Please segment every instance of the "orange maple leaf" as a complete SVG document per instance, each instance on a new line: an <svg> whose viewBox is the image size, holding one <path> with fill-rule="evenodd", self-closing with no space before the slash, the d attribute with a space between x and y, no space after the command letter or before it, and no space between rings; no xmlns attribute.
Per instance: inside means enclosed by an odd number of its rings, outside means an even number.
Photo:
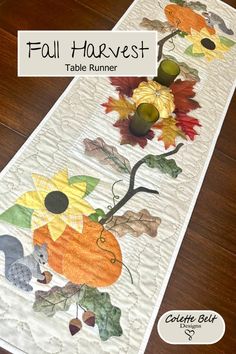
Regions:
<svg viewBox="0 0 236 354"><path fill-rule="evenodd" d="M125 96L120 94L118 99L112 98L114 97L109 97L108 102L102 104L102 106L106 108L105 112L108 113L114 111L118 112L120 120L121 119L125 119L136 110L136 107L134 103L129 100L125 98Z"/></svg>
<svg viewBox="0 0 236 354"><path fill-rule="evenodd" d="M164 143L165 149L167 149L171 146L173 145L174 147L176 144L176 137L179 136L184 137L182 138L186 139L186 137L184 133L177 127L177 122L175 118L174 117L170 117L162 120L161 122L154 125L153 128L156 128L162 130L162 134L159 136L158 140L162 140Z"/></svg>

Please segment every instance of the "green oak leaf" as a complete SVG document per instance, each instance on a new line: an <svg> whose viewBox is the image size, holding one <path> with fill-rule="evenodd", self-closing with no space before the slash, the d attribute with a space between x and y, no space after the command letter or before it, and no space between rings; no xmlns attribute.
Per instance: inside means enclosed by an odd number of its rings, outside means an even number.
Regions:
<svg viewBox="0 0 236 354"><path fill-rule="evenodd" d="M1 214L0 215L0 220L4 221L13 225L15 225L24 228L31 228L31 221L32 215L34 210L17 204L14 205Z"/></svg>
<svg viewBox="0 0 236 354"><path fill-rule="evenodd" d="M183 170L179 167L177 165L174 159L166 159L165 157L161 156L151 155L149 155L145 157L145 162L149 168L157 168L162 172L169 175L174 178L177 178L178 176L182 171Z"/></svg>
<svg viewBox="0 0 236 354"><path fill-rule="evenodd" d="M187 48L184 53L191 56L196 57L204 57L204 53L193 53L193 45L191 45L188 47Z"/></svg>
<svg viewBox="0 0 236 354"><path fill-rule="evenodd" d="M33 310L36 312L43 312L46 316L50 317L54 316L57 311L67 311L73 303L76 303L83 295L84 287L80 285L75 284L68 282L64 287L56 286L52 287L49 291L35 291L35 301L33 305Z"/></svg>
<svg viewBox="0 0 236 354"><path fill-rule="evenodd" d="M110 295L105 292L101 292L97 289L86 286L82 299L77 303L86 309L95 313L96 323L98 327L99 331L100 338L104 341L108 340L111 336L121 336L123 332L120 323L121 311L119 308L112 305L110 299Z"/></svg>
<svg viewBox="0 0 236 354"><path fill-rule="evenodd" d="M219 36L220 40L220 42L229 48L235 45L236 42L230 39L223 36Z"/></svg>
<svg viewBox="0 0 236 354"><path fill-rule="evenodd" d="M56 286L52 287L49 291L35 291L35 301L33 305L34 311L43 313L47 316L50 317L54 316L57 311L68 311L72 304L77 304L89 311L94 312L96 324L98 326L100 338L104 341L108 340L112 336L121 336L123 332L120 324L121 310L111 304L110 295L106 292L100 292L98 289L90 287L86 285L79 285L68 282L64 287Z"/></svg>
<svg viewBox="0 0 236 354"><path fill-rule="evenodd" d="M82 182L86 182L87 184L85 196L89 195L95 188L100 181L98 178L91 177L91 176L80 175L78 176L74 176L70 178L69 179L69 184L72 184Z"/></svg>
<svg viewBox="0 0 236 354"><path fill-rule="evenodd" d="M181 6L183 6L187 3L186 2L185 0L170 0L171 3L173 3L177 4Z"/></svg>
<svg viewBox="0 0 236 354"><path fill-rule="evenodd" d="M200 11L205 11L206 13L207 9L207 6L199 1L191 1L189 2L185 5L193 10Z"/></svg>

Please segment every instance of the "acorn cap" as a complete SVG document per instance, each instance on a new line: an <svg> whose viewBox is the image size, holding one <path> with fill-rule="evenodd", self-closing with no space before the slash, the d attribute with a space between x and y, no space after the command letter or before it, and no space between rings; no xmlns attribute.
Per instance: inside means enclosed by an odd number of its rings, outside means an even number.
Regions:
<svg viewBox="0 0 236 354"><path fill-rule="evenodd" d="M88 326L93 327L95 326L96 317L95 319L95 314L91 311L85 311L82 316L82 318L85 324L86 323Z"/></svg>
<svg viewBox="0 0 236 354"><path fill-rule="evenodd" d="M69 329L72 336L73 336L80 331L82 327L82 322L77 318L72 319L69 323Z"/></svg>

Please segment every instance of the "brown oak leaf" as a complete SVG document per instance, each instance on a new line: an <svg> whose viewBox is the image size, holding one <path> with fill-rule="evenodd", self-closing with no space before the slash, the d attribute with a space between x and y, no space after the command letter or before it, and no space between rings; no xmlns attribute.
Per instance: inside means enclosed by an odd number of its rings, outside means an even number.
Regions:
<svg viewBox="0 0 236 354"><path fill-rule="evenodd" d="M194 86L196 83L196 81L192 81L188 80L182 81L180 78L173 83L170 87L174 96L175 109L186 113L190 111L201 107L199 103L191 98L195 97L195 93L193 90Z"/></svg>
<svg viewBox="0 0 236 354"><path fill-rule="evenodd" d="M176 28L174 27L167 21L162 21L155 19L156 20L151 20L147 18L144 17L139 25L149 30L161 32L160 33L172 32L171 31Z"/></svg>
<svg viewBox="0 0 236 354"><path fill-rule="evenodd" d="M161 136L159 136L158 140L162 140L166 149L173 145L174 147L176 144L176 138L177 136L181 136L186 139L185 134L178 128L176 119L174 117L171 117L163 119L160 123L158 123L156 124L152 127L163 130Z"/></svg>
<svg viewBox="0 0 236 354"><path fill-rule="evenodd" d="M96 138L98 139L92 140L88 138L84 139L85 150L85 154L87 155L95 158L103 164L105 165L109 165L114 169L119 172L124 173L130 173L131 169L130 163L128 159L121 155L116 148L116 147L109 145L101 138Z"/></svg>
<svg viewBox="0 0 236 354"><path fill-rule="evenodd" d="M133 94L133 90L138 87L141 82L146 81L147 81L147 78L145 77L110 77L110 81L112 85L116 87L116 89L121 95L125 95L129 97L131 97Z"/></svg>
<svg viewBox="0 0 236 354"><path fill-rule="evenodd" d="M132 117L128 117L130 118L123 120L119 120L113 124L114 126L120 129L121 139L121 145L126 144L128 144L132 146L138 145L143 148L147 145L148 140L152 140L153 139L155 134L154 134L153 130L149 130L149 132L144 136L137 136L133 134L132 133L129 128L131 121Z"/></svg>
<svg viewBox="0 0 236 354"><path fill-rule="evenodd" d="M129 210L125 212L122 216L113 216L111 220L106 223L106 229L112 232L115 236L120 237L125 236L123 235L129 234L135 237L139 237L143 234L146 234L152 237L157 237L157 230L161 222L160 217L152 216L147 209L143 209L136 213Z"/></svg>
<svg viewBox="0 0 236 354"><path fill-rule="evenodd" d="M126 119L129 115L135 111L136 107L134 103L129 100L125 98L125 96L120 94L118 99L112 98L114 97L109 97L108 102L102 104L102 106L106 108L105 112L108 113L114 111L118 112L120 120L121 119Z"/></svg>

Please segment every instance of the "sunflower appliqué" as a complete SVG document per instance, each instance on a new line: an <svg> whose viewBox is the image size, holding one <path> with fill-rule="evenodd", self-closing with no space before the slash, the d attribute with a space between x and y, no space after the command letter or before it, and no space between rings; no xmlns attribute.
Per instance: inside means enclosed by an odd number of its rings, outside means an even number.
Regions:
<svg viewBox="0 0 236 354"><path fill-rule="evenodd" d="M94 209L85 199L95 188L99 182L99 179L89 176L80 175L69 178L67 168L55 174L52 178L36 174L32 174L35 190L31 191L25 193L17 199L15 204L0 215L0 220L4 221L19 227L31 229L33 232L33 243L39 245L47 244L48 258L48 263L51 268L58 273L63 275L67 279L75 284L86 284L93 287L102 287L110 285L118 279L121 273L122 265L122 256L120 246L113 234L104 228L98 221L94 221L94 215L101 213L101 209Z"/></svg>
<svg viewBox="0 0 236 354"><path fill-rule="evenodd" d="M192 42L192 46L187 51L187 55L189 50L191 50L192 55L195 56L200 56L205 57L207 61L211 61L218 58L219 59L223 59L224 57L224 53L228 51L229 51L229 45L224 44L225 41L220 37L216 34L210 34L206 28L204 28L199 32L198 32L193 29L191 31L191 35L186 36L186 40L187 39Z"/></svg>
<svg viewBox="0 0 236 354"><path fill-rule="evenodd" d="M199 57L204 57L209 62L215 59L224 59L224 53L228 52L235 45L235 41L223 35L233 36L234 32L219 14L216 14L213 9L209 9L207 4L196 1L174 0L169 1L173 4L168 4L164 7L164 11L167 21L163 22L158 19L152 20L145 18L144 17L140 25L152 30L155 29L161 33L170 32L159 40L158 45L158 62L163 58L163 51L165 43L177 36L183 37L193 43L185 49L184 53L195 58Z"/></svg>
<svg viewBox="0 0 236 354"><path fill-rule="evenodd" d="M87 216L95 212L94 208L85 200L83 199L86 194L87 183L84 181L79 181L76 183L70 183L67 170L62 170L56 174L50 179L44 176L36 174L32 174L33 180L36 190L27 192L16 200L16 204L33 210L31 221L31 229L34 230L47 224L51 236L54 241L60 237L64 231L67 225L79 232L82 232L83 228L83 215Z"/></svg>

